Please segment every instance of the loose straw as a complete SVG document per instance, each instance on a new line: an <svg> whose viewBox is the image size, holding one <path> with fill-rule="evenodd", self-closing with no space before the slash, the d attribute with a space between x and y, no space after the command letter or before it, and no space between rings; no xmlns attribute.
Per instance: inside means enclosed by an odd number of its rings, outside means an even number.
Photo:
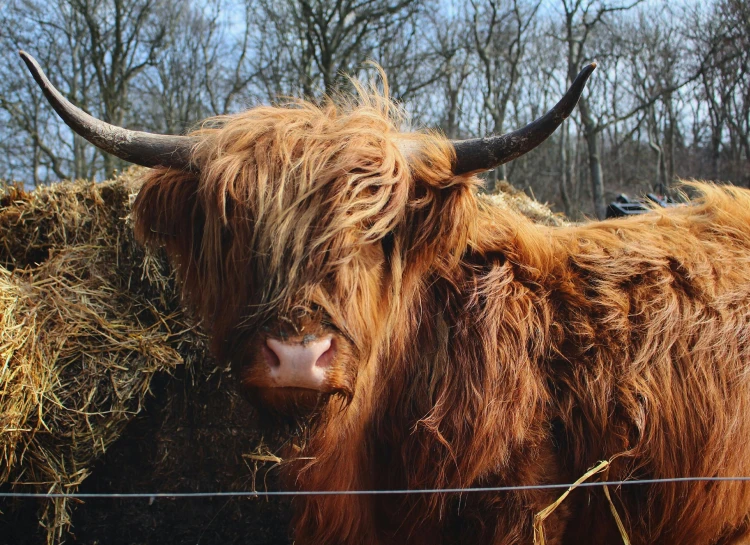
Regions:
<svg viewBox="0 0 750 545"><path fill-rule="evenodd" d="M566 498L570 492L596 474L603 472L607 475L610 465L610 461L605 460L600 462L589 470L574 483L553 503L535 515L534 520L533 529L534 545L546 545L545 533L543 525L545 521ZM605 495L608 501L614 518L623 541L624 545L630 545L630 541L620 517L612 501L607 484L603 485Z"/></svg>

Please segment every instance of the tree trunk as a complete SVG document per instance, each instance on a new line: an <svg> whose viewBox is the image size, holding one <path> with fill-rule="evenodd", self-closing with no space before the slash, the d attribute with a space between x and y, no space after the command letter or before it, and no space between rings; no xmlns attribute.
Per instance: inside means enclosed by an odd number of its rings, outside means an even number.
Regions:
<svg viewBox="0 0 750 545"><path fill-rule="evenodd" d="M666 181L666 190L665 195L669 195L671 191L671 187L675 182L675 153L676 127L676 118L674 110L674 105L672 97L672 93L669 93L666 98L668 109L668 119L669 127L665 134L665 138L666 154L669 156L665 158L667 160L665 177Z"/></svg>
<svg viewBox="0 0 750 545"><path fill-rule="evenodd" d="M103 166L104 176L103 180L108 179L113 177L115 169L115 157L105 152L101 151L100 153L103 158Z"/></svg>
<svg viewBox="0 0 750 545"><path fill-rule="evenodd" d="M721 135L721 128L713 127L710 146L711 160L711 177L714 182L719 181L720 161Z"/></svg>
<svg viewBox="0 0 750 545"><path fill-rule="evenodd" d="M659 166L659 186L658 190L660 195L667 196L669 189L669 185L667 177L667 173L666 158L665 153L662 151L660 155Z"/></svg>
<svg viewBox="0 0 750 545"><path fill-rule="evenodd" d="M603 176L598 138L600 132L596 131L587 131L586 136L590 174L591 177L592 196L596 217L603 220L606 216L606 211L607 205L605 201Z"/></svg>
<svg viewBox="0 0 750 545"><path fill-rule="evenodd" d="M605 201L603 175L600 152L599 139L600 130L596 123L591 117L589 107L586 99L582 97L579 102L578 106L580 110L587 145L589 166L591 182L593 203L596 216L600 219L605 219L607 206Z"/></svg>
<svg viewBox="0 0 750 545"><path fill-rule="evenodd" d="M89 174L85 164L85 145L82 138L75 133L73 136L73 156L74 160L73 177L75 179L86 178Z"/></svg>
<svg viewBox="0 0 750 545"><path fill-rule="evenodd" d="M568 172L570 158L567 147L569 138L568 123L564 122L561 132L559 151L560 164L559 183L559 187L565 215L572 218L572 205L569 184L573 181L568 179Z"/></svg>
<svg viewBox="0 0 750 545"><path fill-rule="evenodd" d="M649 137L649 146L655 154L655 176L653 186L655 193L662 195L666 195L666 165L664 155L663 146L661 146L657 143L654 134L654 138Z"/></svg>
<svg viewBox="0 0 750 545"><path fill-rule="evenodd" d="M498 178L498 170L493 168L488 174L485 184L485 189L487 193L493 193L496 191Z"/></svg>

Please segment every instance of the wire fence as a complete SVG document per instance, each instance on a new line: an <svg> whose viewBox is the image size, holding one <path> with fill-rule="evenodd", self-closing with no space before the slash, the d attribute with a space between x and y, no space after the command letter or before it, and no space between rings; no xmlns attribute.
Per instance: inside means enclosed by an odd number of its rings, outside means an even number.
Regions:
<svg viewBox="0 0 750 545"><path fill-rule="evenodd" d="M475 493L494 493L554 489L569 489L573 488L641 485L671 483L710 482L750 482L750 476L738 476L736 477L684 477L653 479L602 481L552 484L490 487L433 489L373 490L296 491L238 491L216 492L164 492L142 493L38 493L16 492L0 492L0 498L33 498L106 499L124 499L191 498L232 497L273 497L296 496L336 496L349 495L353 496L372 495L454 494Z"/></svg>

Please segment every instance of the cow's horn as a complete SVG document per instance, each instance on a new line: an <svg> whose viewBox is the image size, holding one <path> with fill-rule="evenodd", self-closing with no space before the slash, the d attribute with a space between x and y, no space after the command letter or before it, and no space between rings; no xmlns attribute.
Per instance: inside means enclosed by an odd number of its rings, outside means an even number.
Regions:
<svg viewBox="0 0 750 545"><path fill-rule="evenodd" d="M582 69L563 98L549 111L545 115L522 128L503 135L459 141L452 141L455 149L456 157L453 172L457 175L490 170L510 161L528 152L540 144L552 134L564 119L568 117L576 105L582 93L588 79L596 67L597 63L593 62Z"/></svg>
<svg viewBox="0 0 750 545"><path fill-rule="evenodd" d="M49 102L65 123L78 134L102 150L129 162L148 167L169 167L183 169L195 168L191 161L192 149L199 140L185 136L163 135L130 130L115 126L95 118L69 102L50 82L35 59L25 52L19 51L21 56Z"/></svg>

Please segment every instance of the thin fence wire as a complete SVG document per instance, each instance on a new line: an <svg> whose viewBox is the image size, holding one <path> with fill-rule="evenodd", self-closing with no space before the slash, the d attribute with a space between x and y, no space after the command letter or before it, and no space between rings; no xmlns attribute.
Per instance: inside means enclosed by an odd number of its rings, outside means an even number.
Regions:
<svg viewBox="0 0 750 545"><path fill-rule="evenodd" d="M508 492L553 489L568 489L575 486L579 488L677 483L704 482L750 482L750 476L739 476L737 477L687 477L652 479L586 482L578 483L488 487L431 489L377 490L294 491L239 491L217 492L165 492L141 493L55 493L0 492L0 498L33 498L104 499L140 499L175 498L248 497L318 496L330 496L395 495L432 494L450 494Z"/></svg>

